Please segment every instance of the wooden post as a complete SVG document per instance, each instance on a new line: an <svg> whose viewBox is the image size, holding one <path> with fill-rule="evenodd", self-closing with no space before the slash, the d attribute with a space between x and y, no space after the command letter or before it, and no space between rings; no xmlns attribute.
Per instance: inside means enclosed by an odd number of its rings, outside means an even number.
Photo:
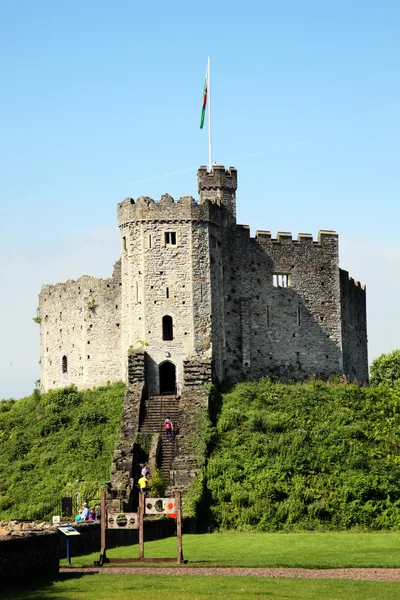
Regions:
<svg viewBox="0 0 400 600"><path fill-rule="evenodd" d="M139 548L139 558L142 559L144 558L144 520L145 500L145 496L144 492L139 491Z"/></svg>
<svg viewBox="0 0 400 600"><path fill-rule="evenodd" d="M102 565L105 561L109 562L106 557L106 525L107 521L106 500L106 492L104 489L101 494L101 548L99 564Z"/></svg>
<svg viewBox="0 0 400 600"><path fill-rule="evenodd" d="M178 552L177 563L179 564L183 562L182 537L182 515L181 496L181 492L177 491L175 495L175 506L177 518L177 538Z"/></svg>

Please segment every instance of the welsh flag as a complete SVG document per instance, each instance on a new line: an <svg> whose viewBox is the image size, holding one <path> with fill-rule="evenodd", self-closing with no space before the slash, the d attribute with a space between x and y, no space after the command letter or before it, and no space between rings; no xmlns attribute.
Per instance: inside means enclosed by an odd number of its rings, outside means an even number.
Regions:
<svg viewBox="0 0 400 600"><path fill-rule="evenodd" d="M207 102L208 82L208 75L209 77L208 69L208 65L207 67L205 79L203 97L203 102L201 115L200 126L201 130L203 128L205 116Z"/></svg>

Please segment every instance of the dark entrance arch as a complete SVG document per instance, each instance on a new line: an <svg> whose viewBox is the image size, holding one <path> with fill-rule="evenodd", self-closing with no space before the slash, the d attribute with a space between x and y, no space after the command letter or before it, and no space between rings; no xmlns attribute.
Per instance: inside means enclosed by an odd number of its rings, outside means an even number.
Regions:
<svg viewBox="0 0 400 600"><path fill-rule="evenodd" d="M176 394L176 368L174 364L170 361L166 361L159 365L160 395L167 394Z"/></svg>

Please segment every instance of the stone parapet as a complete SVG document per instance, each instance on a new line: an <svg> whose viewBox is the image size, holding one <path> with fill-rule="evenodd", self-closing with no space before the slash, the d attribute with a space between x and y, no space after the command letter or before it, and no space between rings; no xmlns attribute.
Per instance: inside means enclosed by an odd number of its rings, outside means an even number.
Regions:
<svg viewBox="0 0 400 600"><path fill-rule="evenodd" d="M138 383L143 383L145 380L145 356L144 352L137 352L128 356L128 384L130 385Z"/></svg>
<svg viewBox="0 0 400 600"><path fill-rule="evenodd" d="M58 577L59 571L60 547L60 539L61 534L53 530L52 532L38 533L21 537L0 537L0 589L28 582L38 578L49 580L54 580Z"/></svg>
<svg viewBox="0 0 400 600"><path fill-rule="evenodd" d="M202 385L207 384L212 382L212 370L211 361L191 360L183 361L184 369L184 386L189 386L189 387Z"/></svg>
<svg viewBox="0 0 400 600"><path fill-rule="evenodd" d="M212 203L199 204L190 196L183 196L177 202L170 195L165 195L157 202L147 197L139 197L136 201L131 198L125 198L123 202L118 204L118 224L120 227L130 222L143 221L167 222L192 221L218 221L218 207Z"/></svg>
<svg viewBox="0 0 400 600"><path fill-rule="evenodd" d="M319 230L317 240L314 240L312 234L304 233L299 233L297 239L298 240L293 239L292 233L288 232L278 232L276 238L273 238L270 231L257 230L255 236L255 241L262 245L275 244L279 244L284 245L288 244L293 245L303 244L322 245L327 243L330 244L334 243L338 244L338 235L335 231L325 230Z"/></svg>

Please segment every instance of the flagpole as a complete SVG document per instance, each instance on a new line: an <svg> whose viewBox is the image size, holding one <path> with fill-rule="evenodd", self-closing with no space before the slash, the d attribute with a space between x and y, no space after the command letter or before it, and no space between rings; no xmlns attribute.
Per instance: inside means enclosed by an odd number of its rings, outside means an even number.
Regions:
<svg viewBox="0 0 400 600"><path fill-rule="evenodd" d="M212 151L211 128L211 99L210 76L210 57L208 57L207 77L208 79L207 84L208 106L208 135L209 157L209 172L213 171L212 170Z"/></svg>

